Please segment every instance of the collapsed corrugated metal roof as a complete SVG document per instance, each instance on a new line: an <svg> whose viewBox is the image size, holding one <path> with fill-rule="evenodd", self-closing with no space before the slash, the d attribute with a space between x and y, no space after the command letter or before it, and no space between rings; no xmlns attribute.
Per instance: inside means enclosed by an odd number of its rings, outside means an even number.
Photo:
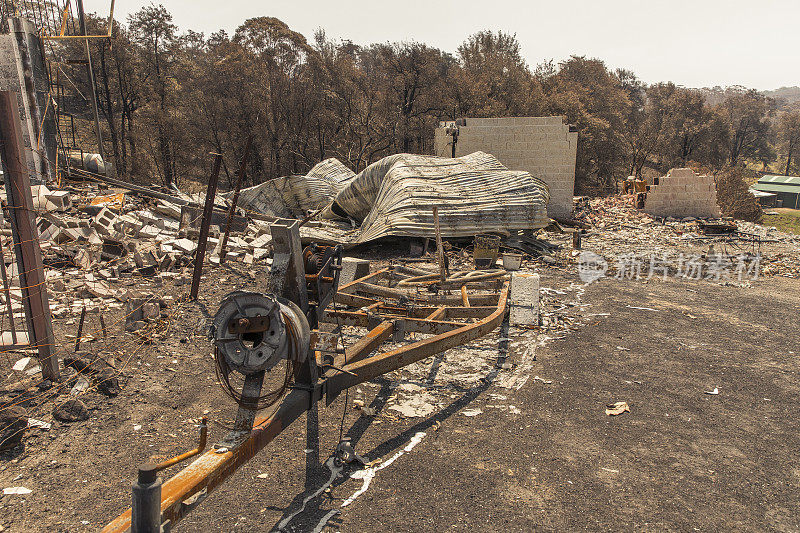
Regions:
<svg viewBox="0 0 800 533"><path fill-rule="evenodd" d="M493 156L482 151L458 158L443 158L432 156L401 154L386 157L372 164L350 181L336 197L331 207L323 212L323 217L345 214L362 224L355 242L362 243L388 236L432 236L434 232L432 206L438 207L442 235L446 237L463 237L483 233L542 228L549 222L546 211L549 194L546 184L525 171L510 171Z"/></svg>
<svg viewBox="0 0 800 533"><path fill-rule="evenodd" d="M467 237L482 233L505 233L510 231L542 228L549 223L546 210L549 194L546 183L527 172L509 170L492 155L482 152L477 152L458 158L400 154L386 157L374 163L356 175L335 159L329 159L315 166L307 176L292 176L276 179L241 191L240 205L272 216L301 218L309 211L327 206L320 217L330 221L351 219L360 224L360 228L342 235L342 242L351 244L367 242L389 236L431 237L434 233L433 206L438 206L441 232L444 237Z"/></svg>
<svg viewBox="0 0 800 533"><path fill-rule="evenodd" d="M329 204L339 191L343 190L345 183L354 177L355 173L335 158L330 158L314 166L306 176L294 175L272 179L258 185L240 190L238 205L245 209L276 217L291 218L304 218L308 213L322 208ZM227 199L233 193L224 194Z"/></svg>

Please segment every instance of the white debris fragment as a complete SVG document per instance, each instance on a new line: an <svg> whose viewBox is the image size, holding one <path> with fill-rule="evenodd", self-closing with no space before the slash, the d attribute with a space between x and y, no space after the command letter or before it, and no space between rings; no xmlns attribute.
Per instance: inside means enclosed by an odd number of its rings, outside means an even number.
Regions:
<svg viewBox="0 0 800 533"><path fill-rule="evenodd" d="M12 370L17 371L23 371L31 360L33 358L29 357L24 357L19 360L13 365Z"/></svg>
<svg viewBox="0 0 800 533"><path fill-rule="evenodd" d="M323 493L339 476L343 467L341 466L336 466L333 456L325 462L325 466L330 470L331 474L327 482L321 486L318 490L305 497L300 508L282 520L278 525L277 531L285 531L286 526L299 514L304 511L308 502Z"/></svg>
<svg viewBox="0 0 800 533"><path fill-rule="evenodd" d="M422 417L426 417L433 413L435 409L434 403L435 399L432 395L426 392L422 392L390 407L389 410L395 411L408 418Z"/></svg>
<svg viewBox="0 0 800 533"><path fill-rule="evenodd" d="M31 428L35 427L40 429L47 430L51 429L51 423L32 418L28 418L28 427Z"/></svg>
<svg viewBox="0 0 800 533"><path fill-rule="evenodd" d="M3 489L3 495L24 495L32 493L32 490L22 486L17 486L15 487L8 487Z"/></svg>
<svg viewBox="0 0 800 533"><path fill-rule="evenodd" d="M639 307L628 305L625 307L632 309L640 310L653 311L658 311L660 310L652 308L646 307Z"/></svg>
<svg viewBox="0 0 800 533"><path fill-rule="evenodd" d="M71 395L76 396L87 390L89 388L90 384L87 378L82 375L78 375L76 382L70 392Z"/></svg>

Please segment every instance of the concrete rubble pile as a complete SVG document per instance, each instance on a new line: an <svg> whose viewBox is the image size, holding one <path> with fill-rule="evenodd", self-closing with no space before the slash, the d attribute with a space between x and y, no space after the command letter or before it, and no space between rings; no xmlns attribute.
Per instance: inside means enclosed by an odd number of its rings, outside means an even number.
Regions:
<svg viewBox="0 0 800 533"><path fill-rule="evenodd" d="M706 235L702 230L703 220L689 216L671 216L658 218L634 208L630 197L611 196L604 198L576 198L575 219L588 228L583 238L583 249L599 254L608 260L612 272L615 259L631 254L646 259L652 255L675 257L683 254L687 259L697 255L710 261L717 253L723 253L735 258L739 254L759 255L760 274L800 278L800 238L796 235L781 232L768 225L770 219L766 216L763 224L741 221L727 222L736 226L736 235ZM573 263L579 260L579 253L565 245L564 261Z"/></svg>
<svg viewBox="0 0 800 533"><path fill-rule="evenodd" d="M134 280L143 278L153 280L174 278L178 284L188 281L196 247L202 209L159 199L142 197L88 183L72 183L57 191L43 185L31 186L36 219L51 298L51 313L57 318L79 313L87 305L91 311L101 304L103 308L121 307L130 301L141 297ZM236 216L227 246L227 258L248 264L269 259L271 241L268 222ZM219 262L218 246L225 223L224 203L220 200L212 222L208 245L211 264ZM17 266L7 252L6 257L13 312L22 320L23 314ZM2 222L3 246L6 251L12 248L10 222L4 218ZM5 296L0 294L0 299L5 306Z"/></svg>

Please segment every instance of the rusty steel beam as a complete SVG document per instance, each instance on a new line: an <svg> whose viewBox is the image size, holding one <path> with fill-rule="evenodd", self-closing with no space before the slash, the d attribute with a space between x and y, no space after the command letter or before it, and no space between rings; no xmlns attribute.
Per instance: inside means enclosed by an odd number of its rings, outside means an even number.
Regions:
<svg viewBox="0 0 800 533"><path fill-rule="evenodd" d="M426 320L437 320L444 317L446 313L446 307L438 307L426 317Z"/></svg>
<svg viewBox="0 0 800 533"><path fill-rule="evenodd" d="M405 331L432 334L438 334L454 330L463 326L465 324L458 322L411 318L403 316L382 314L383 318L400 319L406 322ZM325 315L325 322L337 323L337 321L349 326L356 326L368 328L371 324L370 317L367 313L356 311L334 311L326 310Z"/></svg>
<svg viewBox="0 0 800 533"><path fill-rule="evenodd" d="M469 307L446 307L446 311L443 318L447 319L462 318L483 318L491 314L495 308L488 306L473 306Z"/></svg>
<svg viewBox="0 0 800 533"><path fill-rule="evenodd" d="M337 303L359 308L369 308L379 313L384 314L417 318L428 318L430 314L444 307L444 314L438 315L440 319L467 318L482 318L494 312L495 306L475 306L465 307L441 305L435 306L416 305L412 307L398 307L370 298L349 294L337 294L336 299Z"/></svg>
<svg viewBox="0 0 800 533"><path fill-rule="evenodd" d="M465 308L469 308L470 306L469 294L468 294L466 285L462 285L460 289L462 299L462 303Z"/></svg>
<svg viewBox="0 0 800 533"><path fill-rule="evenodd" d="M217 449L209 450L165 483L162 488L161 505L162 522L169 520L172 526L179 522L192 507L191 503L183 503L202 493L209 494L241 466L253 457L296 419L307 410L310 400L310 392L294 388L283 400L277 411L270 417L257 417L252 431L246 440L234 449L227 450ZM102 533L122 533L129 530L131 523L131 510L129 509L103 528Z"/></svg>
<svg viewBox="0 0 800 533"><path fill-rule="evenodd" d="M358 286L358 284L390 275L392 270L388 267L376 271L355 280L338 288L337 295L348 294Z"/></svg>
<svg viewBox="0 0 800 533"><path fill-rule="evenodd" d="M386 298L400 298L404 297L414 301L423 301L430 304L459 305L463 302L460 292L458 295L440 294L435 295L422 293L418 293L406 290L391 288L358 281L352 288L352 292L360 292L374 295ZM496 293L479 294L470 294L470 302L479 305L491 305L496 299Z"/></svg>
<svg viewBox="0 0 800 533"><path fill-rule="evenodd" d="M334 297L335 303L352 307L361 308L368 307L380 302L372 298L345 293L339 293Z"/></svg>
<svg viewBox="0 0 800 533"><path fill-rule="evenodd" d="M54 352L54 340L47 288L33 206L30 182L30 172L25 154L25 145L20 124L17 93L9 91L0 91L0 151L5 170L4 178L13 239L19 274L19 280L22 294L30 345L37 348L43 377L52 381L58 381L60 377L58 360Z"/></svg>
<svg viewBox="0 0 800 533"><path fill-rule="evenodd" d="M334 366L339 367L351 363L359 361L367 357L385 341L392 336L394 329L394 321L383 321L354 344L345 349L345 354L334 359Z"/></svg>
<svg viewBox="0 0 800 533"><path fill-rule="evenodd" d="M195 261L190 293L190 299L194 300L198 299L200 280L202 273L211 221L218 180L222 158L222 154L214 154L214 160L211 174L207 188L205 201L197 249L195 255Z"/></svg>
<svg viewBox="0 0 800 533"><path fill-rule="evenodd" d="M324 384L328 403L344 390L354 385L368 381L383 374L393 371L430 356L469 342L487 334L499 325L506 311L509 291L509 282L505 281L501 290L496 310L489 316L475 323L463 325L461 328L416 342L400 348L379 354L343 367L345 371L334 375L327 379Z"/></svg>

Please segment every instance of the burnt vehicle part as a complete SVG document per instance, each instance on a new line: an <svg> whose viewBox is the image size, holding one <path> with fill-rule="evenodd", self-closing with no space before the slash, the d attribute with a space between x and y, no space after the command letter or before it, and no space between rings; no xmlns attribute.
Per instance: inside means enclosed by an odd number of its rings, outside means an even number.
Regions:
<svg viewBox="0 0 800 533"><path fill-rule="evenodd" d="M498 276L453 283L456 294L423 290L417 283L430 272L402 266L384 268L337 289L339 256L328 250L301 250L297 221L276 223L272 228L275 256L266 294L234 292L223 300L211 334L226 346L223 352L217 342L217 359L224 358L233 372L245 374L234 428L219 443L164 483L150 471L144 480L147 497L133 499L134 506L107 525L104 532L157 532L171 529L196 506L315 403L324 400L327 405L346 389L488 334L498 326L506 313L509 297L509 280ZM271 416L256 416L264 373L282 362L292 365L291 379ZM289 333L302 319L368 328L367 334L342 350L333 334L315 328L302 343ZM409 331L430 336L378 353L382 343L402 340ZM337 448L337 457L344 461L360 459L345 440ZM298 310L290 317L274 318L286 299ZM285 350L283 341L264 343L263 334L273 329L287 338ZM273 350L259 355L257 346ZM335 301L333 310L322 303ZM277 320L283 321L283 328L276 327Z"/></svg>

